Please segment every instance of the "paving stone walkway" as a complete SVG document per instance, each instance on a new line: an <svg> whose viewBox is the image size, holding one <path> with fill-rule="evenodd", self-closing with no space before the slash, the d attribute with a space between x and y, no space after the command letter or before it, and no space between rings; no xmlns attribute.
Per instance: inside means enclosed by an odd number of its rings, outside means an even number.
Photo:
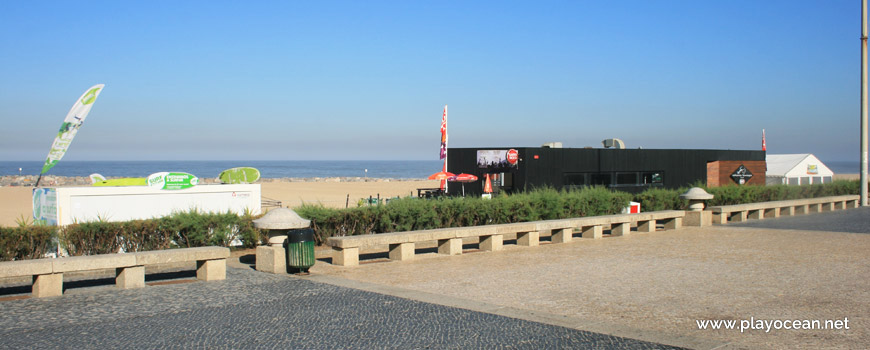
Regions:
<svg viewBox="0 0 870 350"><path fill-rule="evenodd" d="M475 349L479 348L534 349L673 349L657 342L703 348L743 348L739 343L726 343L731 338L755 340L750 347L805 346L851 348L866 341L867 286L870 269L866 259L867 235L852 233L870 233L870 207L845 211L756 221L704 229L693 229L599 240L584 240L562 245L509 249L505 252L472 254L449 258L426 258L413 262L375 264L342 270L319 261L313 276L306 278L260 273L241 263L229 264L226 281L181 283L120 291L111 286L76 288L57 298L0 301L0 349L110 348L145 349L165 348L298 349ZM810 318L854 316L854 330L847 332L820 332L741 335L734 333L689 332L691 325L671 321L689 317L696 310L702 318L738 318L755 315L776 318L791 315ZM589 317L561 317L584 310L599 308ZM719 338L710 347L690 336Z"/></svg>
<svg viewBox="0 0 870 350"><path fill-rule="evenodd" d="M751 220L741 223L734 223L727 225L730 227L747 227L777 229L800 230L835 232L860 233L870 233L870 207L863 207L861 208L828 212L818 215L813 214L809 215L786 216L774 219Z"/></svg>
<svg viewBox="0 0 870 350"><path fill-rule="evenodd" d="M96 288L92 291L81 291L56 298L16 300L0 302L0 349L45 349L64 348L87 349L224 348L305 349L461 349L484 348L527 349L589 348L638 349L673 349L668 346L599 334L411 300L285 276L261 273L245 268L228 268L227 280L216 282L197 282L149 287L136 290L116 290L112 288Z"/></svg>
<svg viewBox="0 0 870 350"><path fill-rule="evenodd" d="M499 307L528 311L533 314L514 313L516 318L659 343L701 349L865 349L870 342L870 263L866 256L870 248L870 208L839 211L700 228L692 227L646 234L634 232L628 236L584 239L577 236L569 243L524 247L506 244L503 251L465 254L449 257L432 254L418 254L415 260L364 264L350 268L318 263L312 273L379 286L393 287L408 298L440 304L436 296L449 299L444 305L458 305L451 298L469 301L462 308L497 313ZM752 320L849 320L850 329L778 330L700 329L697 322L707 320L747 321ZM474 303L489 304L487 308L477 309Z"/></svg>

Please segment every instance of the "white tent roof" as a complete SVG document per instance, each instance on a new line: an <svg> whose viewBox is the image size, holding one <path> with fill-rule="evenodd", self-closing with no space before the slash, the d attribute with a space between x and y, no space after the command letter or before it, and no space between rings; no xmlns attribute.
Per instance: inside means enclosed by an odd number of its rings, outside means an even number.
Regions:
<svg viewBox="0 0 870 350"><path fill-rule="evenodd" d="M809 176L807 166L812 165L817 166L818 174L812 174L815 176L833 176L833 172L812 154L782 154L776 155L767 153L766 158L767 167L766 176L788 176L792 177L799 176Z"/></svg>

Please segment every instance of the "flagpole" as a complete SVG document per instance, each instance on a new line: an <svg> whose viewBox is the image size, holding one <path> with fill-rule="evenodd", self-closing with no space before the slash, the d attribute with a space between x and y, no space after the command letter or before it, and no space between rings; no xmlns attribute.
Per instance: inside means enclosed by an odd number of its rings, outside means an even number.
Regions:
<svg viewBox="0 0 870 350"><path fill-rule="evenodd" d="M860 115L860 198L860 206L868 206L868 118L867 63L867 41L868 37L867 16L867 0L862 0L861 13L861 68Z"/></svg>

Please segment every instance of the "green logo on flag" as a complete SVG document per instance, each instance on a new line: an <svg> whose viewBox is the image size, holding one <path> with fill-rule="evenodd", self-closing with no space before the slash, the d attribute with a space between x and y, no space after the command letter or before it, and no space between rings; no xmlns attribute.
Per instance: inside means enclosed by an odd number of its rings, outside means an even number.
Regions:
<svg viewBox="0 0 870 350"><path fill-rule="evenodd" d="M82 97L81 102L83 105L87 105L92 103L95 101L97 92L102 88L100 87L96 87L91 89Z"/></svg>

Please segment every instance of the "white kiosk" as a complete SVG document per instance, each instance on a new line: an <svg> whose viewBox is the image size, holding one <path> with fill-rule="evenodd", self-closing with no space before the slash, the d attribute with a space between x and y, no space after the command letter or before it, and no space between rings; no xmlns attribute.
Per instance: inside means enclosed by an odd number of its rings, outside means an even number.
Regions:
<svg viewBox="0 0 870 350"><path fill-rule="evenodd" d="M144 186L101 187L97 186L78 187L34 188L33 193L33 217L35 221L53 225L63 226L78 222L85 222L101 220L110 221L123 221L155 218L169 215L175 212L183 212L194 210L205 212L225 213L229 211L241 215L245 213L259 214L261 210L261 191L260 184L216 184L214 185L201 185L179 190L165 190Z"/></svg>

